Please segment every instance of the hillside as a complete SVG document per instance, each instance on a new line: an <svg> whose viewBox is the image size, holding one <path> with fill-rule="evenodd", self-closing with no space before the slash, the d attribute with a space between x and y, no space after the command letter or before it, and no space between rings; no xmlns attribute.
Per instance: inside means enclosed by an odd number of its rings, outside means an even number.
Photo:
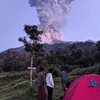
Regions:
<svg viewBox="0 0 100 100"><path fill-rule="evenodd" d="M74 82L73 81L80 76L87 74L95 73L100 75L100 60L98 64L97 59L99 58L95 59L94 60L94 55L96 51L94 52L96 45L94 42L88 42L88 41L86 42L85 42L66 43L66 42L61 43L57 43L53 44L45 45L45 51L46 53L50 53L50 51L54 51L56 53L51 53L49 57L48 55L45 59L45 55L42 59L41 55L38 60L38 58L35 58L35 64L40 64L40 65L45 67L45 73L47 73L47 69L50 67L53 67L54 69L54 74L53 72L54 77L54 81L55 85L53 93L53 100L59 100L59 96L63 94L62 89L60 77L59 78L60 69L57 64L56 61L58 61L59 65L64 67L66 72L67 72L68 77L68 81ZM33 71L33 87L31 90L29 87L29 71L27 71L27 66L29 66L30 62L30 56L28 57L23 47L21 47L17 48L9 49L1 53L0 58L1 63L0 64L0 72L1 70L0 77L0 100L37 100L37 90L36 75L37 75L36 71ZM46 92L46 99L47 97L47 90ZM89 52L92 51L93 49L93 52ZM58 50L60 49L61 51ZM66 53L64 52L67 51ZM81 49L81 53L80 51ZM58 51L60 52L57 52Z"/></svg>
<svg viewBox="0 0 100 100"><path fill-rule="evenodd" d="M33 86L31 90L29 87L29 72L27 71L23 72L19 72L5 73L0 74L0 100L37 100L37 88L36 79L34 79L34 74L36 73L33 73ZM55 85L53 99L54 100L60 95L61 95L63 90L62 89L61 85L60 80L59 78L55 78ZM47 90L46 92L46 98L47 96Z"/></svg>
<svg viewBox="0 0 100 100"><path fill-rule="evenodd" d="M60 66L69 65L75 65L82 67L87 67L95 64L95 63L98 58L96 60L94 56L96 54L95 47L96 47L96 43L89 41L85 41L87 42L66 42L50 44L45 44L44 47L44 51L46 51L42 54L39 53L39 52L35 55L34 60L35 58L34 63L33 65L38 67L39 66L56 66L56 67L60 65ZM24 50L24 46L23 46L16 48L12 48L7 50L0 53L0 72L6 71L4 72L15 71L25 71L27 68L27 66L30 66L30 59L31 61L30 56L31 56L30 53L29 53Z"/></svg>
<svg viewBox="0 0 100 100"><path fill-rule="evenodd" d="M33 75L33 88L31 90L29 87L29 71L25 71L21 72L14 72L4 73L0 73L0 100L37 100L37 90L36 77L35 78L34 76L36 76L36 73L34 70ZM71 73L67 73L68 75L68 80L72 82L77 78L80 76L87 74L89 74L93 73L98 74L100 75L100 64L95 64L97 65L86 68L77 68L70 72ZM54 81L55 85L53 93L53 100L60 100L59 98L63 93L60 77L54 77ZM46 98L47 96L47 90L46 92Z"/></svg>
<svg viewBox="0 0 100 100"><path fill-rule="evenodd" d="M91 41L86 41L84 42L64 42L49 44L45 44L44 49L46 53L49 53L51 51L55 51L56 52L59 48L63 50L64 51L69 51L72 46L75 45L76 45L76 48L79 49L83 50L90 49L94 49L96 44L95 42ZM16 53L22 54L26 53L24 49L24 46L20 46L22 47L12 48L8 49L0 53L2 54L3 52L3 54L6 53L8 52L6 51L14 52L18 52Z"/></svg>
<svg viewBox="0 0 100 100"><path fill-rule="evenodd" d="M29 76L28 72L14 72L10 73L1 73L0 76L0 100L30 100L34 99L35 100L37 96L37 92L35 84L34 85L35 88L30 90L29 87ZM34 81L34 78L33 79Z"/></svg>

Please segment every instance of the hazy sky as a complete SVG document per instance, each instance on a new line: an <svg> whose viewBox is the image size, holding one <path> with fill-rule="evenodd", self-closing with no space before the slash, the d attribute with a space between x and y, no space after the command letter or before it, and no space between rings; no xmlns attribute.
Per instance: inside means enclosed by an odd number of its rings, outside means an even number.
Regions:
<svg viewBox="0 0 100 100"><path fill-rule="evenodd" d="M13 48L18 47L24 45L18 41L18 38L26 35L23 30L23 25L26 24L34 25L35 24L39 24L39 22L35 8L29 6L28 1L29 0L0 0L1 1L0 4L0 52L10 48ZM74 0L71 5L72 6L72 10L68 15L66 19L67 19L67 23L60 29L60 33L62 34L66 41L85 41L90 39L95 41L100 40L100 0Z"/></svg>

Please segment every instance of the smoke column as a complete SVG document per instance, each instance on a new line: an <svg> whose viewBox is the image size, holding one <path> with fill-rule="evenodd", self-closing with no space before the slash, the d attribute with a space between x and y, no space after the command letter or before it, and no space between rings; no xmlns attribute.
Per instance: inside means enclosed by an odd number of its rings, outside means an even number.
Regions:
<svg viewBox="0 0 100 100"><path fill-rule="evenodd" d="M70 11L71 10L70 3L74 0L29 0L29 3L31 7L36 7L37 13L38 13L38 17L40 22L39 28L44 32L42 36L41 36L43 44L44 43L49 43L56 42L58 40L63 40L62 36L59 34L59 30L62 25L66 22L66 16Z"/></svg>

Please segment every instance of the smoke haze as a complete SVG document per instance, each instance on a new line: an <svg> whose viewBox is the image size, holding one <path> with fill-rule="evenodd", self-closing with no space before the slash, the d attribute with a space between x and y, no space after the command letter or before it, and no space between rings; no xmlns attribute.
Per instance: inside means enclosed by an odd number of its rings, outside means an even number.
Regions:
<svg viewBox="0 0 100 100"><path fill-rule="evenodd" d="M29 0L29 3L31 7L36 7L37 13L38 13L38 17L40 22L39 28L42 30L43 30L44 33L41 38L42 38L42 42L45 43L49 43L54 42L58 40L63 40L63 37L59 34L59 30L62 25L64 25L64 24L66 21L66 15L71 11L71 7L70 5L71 1L74 1L72 0Z"/></svg>

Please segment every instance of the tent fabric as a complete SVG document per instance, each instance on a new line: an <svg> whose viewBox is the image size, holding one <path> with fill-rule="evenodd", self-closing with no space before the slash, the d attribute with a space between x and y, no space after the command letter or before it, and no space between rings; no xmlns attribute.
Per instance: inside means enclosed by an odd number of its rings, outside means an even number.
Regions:
<svg viewBox="0 0 100 100"><path fill-rule="evenodd" d="M87 74L89 75L85 75L78 78L73 82L71 84L69 88L66 92L63 98L63 100L100 100L100 87L98 86L89 86L87 85L91 83L92 80L92 83L95 82L93 83L100 84L100 76L95 74Z"/></svg>
<svg viewBox="0 0 100 100"><path fill-rule="evenodd" d="M90 79L90 84L89 82L88 86L99 87L100 87L100 84L93 78Z"/></svg>

